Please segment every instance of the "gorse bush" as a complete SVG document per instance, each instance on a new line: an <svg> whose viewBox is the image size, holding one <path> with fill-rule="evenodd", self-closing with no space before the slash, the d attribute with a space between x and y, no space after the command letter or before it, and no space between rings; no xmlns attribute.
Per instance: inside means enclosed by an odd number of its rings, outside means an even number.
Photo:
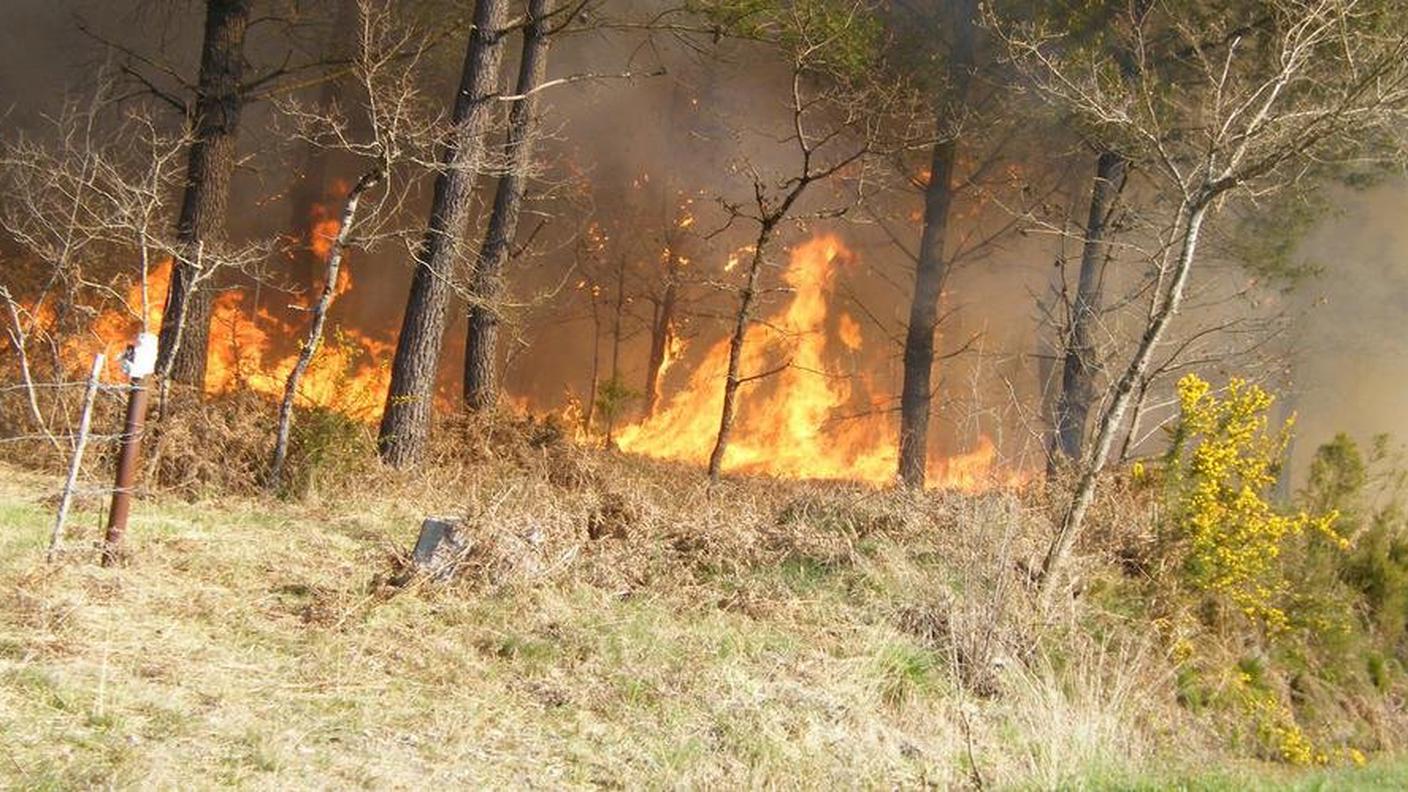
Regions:
<svg viewBox="0 0 1408 792"><path fill-rule="evenodd" d="M1288 617L1280 604L1287 594L1287 580L1278 561L1292 539L1314 532L1340 548L1348 544L1333 528L1339 514L1332 510L1313 516L1304 511L1283 515L1267 496L1274 486L1289 437L1290 422L1273 432L1267 414L1274 398L1257 385L1236 379L1230 380L1222 397L1213 393L1210 384L1191 373L1177 383L1180 413L1162 469L1169 519L1165 529L1165 546L1179 567L1180 581L1194 591L1227 600L1247 617L1274 631L1288 628Z"/></svg>
<svg viewBox="0 0 1408 792"><path fill-rule="evenodd" d="M1142 599L1168 640L1183 704L1211 715L1231 739L1246 741L1257 754L1297 765L1363 761L1362 747L1382 747L1385 739L1363 724L1373 720L1357 710L1395 684L1396 652L1379 638L1389 632L1379 622L1402 626L1403 603L1408 600L1408 548L1393 525L1393 509L1370 510L1364 505L1372 478L1353 443L1342 437L1317 452L1306 487L1294 507L1272 498L1293 424L1274 425L1268 415L1275 399L1258 385L1234 378L1220 391L1193 374L1178 382L1179 416L1170 431L1170 447L1156 466L1136 466L1135 475L1161 502L1156 556L1161 570Z"/></svg>
<svg viewBox="0 0 1408 792"><path fill-rule="evenodd" d="M1351 549L1336 567L1336 575L1354 594L1354 610L1382 652L1402 658L1408 623L1408 516L1401 501L1405 474L1390 453L1387 436L1375 437L1366 457L1352 439L1342 434L1319 448L1312 462L1306 487L1300 499L1311 507L1335 509L1341 516L1341 531L1353 539ZM1381 659L1373 676L1382 678L1385 664Z"/></svg>
<svg viewBox="0 0 1408 792"><path fill-rule="evenodd" d="M1234 378L1220 391L1193 374L1178 382L1179 416L1170 430L1170 448L1155 465L1136 465L1133 478L1159 503L1154 560L1134 599L1164 636L1176 675L1179 700L1194 712L1211 717L1229 739L1245 743L1258 755L1297 765L1364 762L1364 750L1382 750L1396 743L1388 723L1401 694L1408 622L1408 518L1399 503L1405 480L1382 437L1365 453L1344 434L1318 449L1294 505L1272 498L1293 424L1274 425L1268 415L1275 399L1258 385Z"/></svg>

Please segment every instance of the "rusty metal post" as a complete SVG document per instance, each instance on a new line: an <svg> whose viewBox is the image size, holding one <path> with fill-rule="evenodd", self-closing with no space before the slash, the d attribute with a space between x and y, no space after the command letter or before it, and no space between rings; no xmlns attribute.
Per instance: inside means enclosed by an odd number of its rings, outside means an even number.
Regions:
<svg viewBox="0 0 1408 792"><path fill-rule="evenodd" d="M132 491L140 454L140 449L148 402L148 390L143 377L135 377L131 381L125 422L117 465L115 486L102 554L102 566L112 566L118 559L130 512Z"/></svg>

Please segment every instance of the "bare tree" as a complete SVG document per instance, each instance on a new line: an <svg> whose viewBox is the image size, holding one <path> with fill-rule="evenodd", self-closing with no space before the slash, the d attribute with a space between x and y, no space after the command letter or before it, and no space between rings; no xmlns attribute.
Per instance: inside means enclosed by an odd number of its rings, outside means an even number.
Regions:
<svg viewBox="0 0 1408 792"><path fill-rule="evenodd" d="M321 342L328 311L337 295L343 254L348 244L363 196L383 180L384 168L375 167L364 173L346 195L339 219L339 229L329 248L319 297L312 307L312 318L307 337L301 346L299 355L286 381L284 394L280 406L275 445L268 479L269 487L276 487L281 478L287 454L294 408L300 381L306 373Z"/></svg>
<svg viewBox="0 0 1408 792"><path fill-rule="evenodd" d="M226 249L225 231L231 182L238 162L238 130L244 109L252 103L321 84L348 70L347 60L335 54L305 55L299 32L318 22L322 4L261 3L257 0L205 0L203 35L196 81L187 80L182 69L157 54L143 53L111 40L80 21L80 29L120 56L119 68L135 89L119 99L149 96L178 110L190 135L182 203L174 225L179 248L169 281L161 331L159 372L166 378L201 387L205 378L214 283L219 269L240 261L244 252ZM278 29L281 35L263 35L254 51L270 55L273 65L255 69L246 45L250 30L258 26L262 30Z"/></svg>
<svg viewBox="0 0 1408 792"><path fill-rule="evenodd" d="M415 171L420 171L428 138L433 134L433 122L419 105L418 67L431 42L418 26L399 24L391 0L358 0L355 7L357 28L351 84L360 95L360 123L355 124L333 104L305 108L288 101L283 112L295 121L297 133L310 148L356 155L364 164L364 171L343 198L336 234L328 244L318 297L312 306L308 331L292 370L286 380L267 485L271 490L281 485L300 382L311 366L321 344L329 311L340 292L340 275L345 252L356 240L366 249L380 238L399 234L394 223L412 189ZM407 166L413 171L404 177L400 188L366 213L362 205L367 194Z"/></svg>
<svg viewBox="0 0 1408 792"><path fill-rule="evenodd" d="M85 103L70 102L53 121L51 142L41 143L21 135L0 145L0 226L38 266L28 268L18 261L7 270L0 292L5 299L10 343L15 350L31 418L41 431L49 431L35 391L34 366L27 347L38 340L46 342L51 351L50 372L57 381L87 360L63 359L60 348L104 343L88 334L92 306L113 304L143 331L153 315L146 286L155 258L167 258L175 245L164 233L164 217L186 139L161 132L150 117L138 111L110 114L111 85L106 72L99 75L95 92ZM140 284L140 305L132 305L119 285L126 279Z"/></svg>
<svg viewBox="0 0 1408 792"><path fill-rule="evenodd" d="M1107 74L1103 63L1032 27L1005 36L1043 98L1088 124L1099 141L1126 153L1156 179L1170 203L1145 327L1118 376L1096 421L1094 439L1079 461L1077 481L1044 560L1038 583L1043 599L1048 598L1074 544L1136 390L1184 300L1191 272L1202 258L1200 244L1206 222L1233 196L1256 197L1319 174L1328 162L1365 162L1399 155L1394 141L1408 105L1408 24L1386 4L1365 0L1264 0L1214 10L1159 3L1146 14L1126 16L1112 30L1135 57L1137 78L1129 82ZM1161 60L1160 69L1149 68L1153 58Z"/></svg>

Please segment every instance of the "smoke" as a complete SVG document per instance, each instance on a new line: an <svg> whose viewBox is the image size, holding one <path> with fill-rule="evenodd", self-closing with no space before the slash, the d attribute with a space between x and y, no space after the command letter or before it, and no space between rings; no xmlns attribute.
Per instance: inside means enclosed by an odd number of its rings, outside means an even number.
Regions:
<svg viewBox="0 0 1408 792"><path fill-rule="evenodd" d="M1295 334L1293 360L1295 383L1292 405L1299 415L1294 464L1302 472L1317 446L1342 431L1362 441L1378 433L1390 433L1399 443L1408 440L1408 335L1402 331L1408 312L1408 192L1408 182L1397 180L1362 192L1336 191L1336 215L1319 222L1302 245L1303 255L1322 270L1296 297L1305 311Z"/></svg>
<svg viewBox="0 0 1408 792"><path fill-rule="evenodd" d="M650 297L660 287L661 254L668 245L689 259L680 332L688 341L685 357L664 380L665 395L683 386L709 346L726 332L736 295L712 284L729 281L724 264L752 235L744 223L728 229L720 199L747 203L752 184L739 169L754 168L776 183L795 171L797 153L789 142L788 70L760 46L723 40L685 46L669 36L597 29L564 37L552 48L550 78L586 73L635 75L574 83L545 93L543 111L549 133L542 148L543 178L536 184L522 228L533 244L509 268L516 306L507 338L506 388L532 406L549 409L588 395L595 356L599 378L609 377L616 357L623 381L640 390L647 358ZM1010 408L1040 390L1030 358L1037 347L1032 295L1046 290L1051 260L1035 241L1014 244L955 270L946 297L939 352L967 351L940 364L936 436L941 447L964 450L986 435L1027 447L1035 435ZM92 91L91 76L113 56L100 42L76 29L80 18L97 34L158 59L189 79L195 74L203 9L200 3L160 3L163 13L136 12L104 2L18 0L5 11L25 24L7 26L9 40L0 55L0 84L26 128L39 129L64 99ZM837 362L836 376L867 377L879 392L898 393L912 263L904 250L916 248L921 197L917 189L893 189L876 201L886 218L855 212L843 219L786 225L772 258L783 265L788 249L819 233L836 233L856 255L837 277L838 308L859 323L868 341L861 353ZM235 242L288 234L294 224L289 175L299 172L301 149L279 130L268 102L247 106L241 124L241 165L232 187L229 235ZM374 253L356 252L347 261L356 287L340 301L333 319L383 342L394 342L409 279L410 257L404 246L388 245ZM579 283L602 288L600 311L615 299L609 269L623 260L627 269L624 327L617 355L609 330L593 320ZM427 97L451 97L462 44L454 41L437 54L424 80ZM293 299L280 286L298 282L271 261L274 277L248 288L247 311L279 310ZM452 315L443 362L445 395L452 402L463 351L464 317L462 305ZM786 301L778 269L769 270L758 314L766 316ZM835 185L819 185L797 209L801 215L844 198ZM578 244L589 221L609 240L594 256L582 256ZM276 62L252 35L250 57L256 70ZM424 221L424 205L410 207L404 224L411 238ZM615 16L650 17L654 4L613 8ZM329 201L332 181L356 175L336 160L327 173ZM483 204L492 197L492 180L485 178L476 199ZM977 225L986 209L967 207L964 222ZM855 406L888 412L895 404ZM692 219L686 232L678 227L684 214ZM273 338L290 349L297 340Z"/></svg>
<svg viewBox="0 0 1408 792"><path fill-rule="evenodd" d="M604 29L563 36L552 49L549 78L588 73L616 76L554 88L544 94L543 176L535 185L520 232L532 242L509 269L513 293L505 385L513 396L543 410L588 397L595 357L599 379L609 377L615 356L627 386L644 386L652 296L659 291L666 247L689 259L680 332L688 342L682 360L664 380L665 397L682 388L708 348L725 334L735 295L714 285L729 282L725 263L751 236L745 227L728 228L719 199L747 200L752 186L739 169L746 163L776 180L795 166L795 151L787 144L786 69L758 46L726 41L684 46L670 36ZM1292 404L1301 415L1297 465L1337 430L1362 435L1401 429L1408 411L1402 362L1408 343L1392 331L1408 303L1407 185L1397 183L1343 197L1341 214L1319 224L1302 246L1304 255L1325 264L1325 274L1305 284L1289 303L1295 315ZM1052 341L1035 304L1050 297L1055 252L1050 237L1009 237L956 270L946 289L939 352L964 352L939 363L936 432L940 447L963 452L990 435L1005 458L1037 465ZM78 31L79 18L99 34L160 58L180 74L195 75L203 8L199 2L138 5L139 11L99 0L8 0L0 15L0 85L6 133L41 129L66 99L92 91L92 76L113 57L99 41ZM917 189L892 188L876 202L884 216L854 212L844 219L788 225L774 258L819 233L835 233L854 254L836 277L837 308L860 324L867 342L862 352L836 363L835 376L867 376L878 392L898 393L905 322L922 199ZM230 236L237 241L288 234L292 223L290 176L302 151L280 130L270 104L247 107L241 134L242 163L231 193ZM410 256L404 246L388 245L373 254L354 253L347 262L356 286L336 307L333 319L389 344L399 326L410 272ZM1088 189L1087 175L1056 176L1068 161L1035 146L1024 157L1032 180L1067 177L1070 186L1052 199L1079 207ZM449 104L463 44L451 41L431 61L424 92ZM463 350L463 306L453 313L443 363L446 396L453 401ZM611 327L601 315L615 300L612 268L623 262L627 297L619 355L613 355ZM1012 208L972 201L957 213L963 233L1003 224ZM289 303L290 293L265 284L245 302L251 312ZM835 187L819 186L799 213L838 199ZM411 237L424 221L424 203L410 207L404 224ZM607 242L584 254L581 243L591 222ZM781 291L767 294L758 312L765 316L789 298ZM613 15L648 17L655 4L613 8ZM333 162L326 179L346 179L355 175L346 163ZM484 178L476 200L491 200L493 181ZM593 285L600 290L595 323L587 294ZM250 60L268 61L269 47L254 46ZM273 285L297 281L286 272ZM893 402L865 408L894 410ZM766 275L777 286L781 271Z"/></svg>

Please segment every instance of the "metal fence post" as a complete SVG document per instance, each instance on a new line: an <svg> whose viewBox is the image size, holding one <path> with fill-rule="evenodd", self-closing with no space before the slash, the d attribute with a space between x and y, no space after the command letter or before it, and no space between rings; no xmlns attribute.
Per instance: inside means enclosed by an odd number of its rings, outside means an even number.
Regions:
<svg viewBox="0 0 1408 792"><path fill-rule="evenodd" d="M130 513L132 491L139 459L141 443L148 402L148 394L145 378L154 372L158 343L157 338L151 333L140 334L135 345L129 347L123 359L124 368L131 379L129 398L117 467L114 493L102 551L102 566L111 566L118 560Z"/></svg>

